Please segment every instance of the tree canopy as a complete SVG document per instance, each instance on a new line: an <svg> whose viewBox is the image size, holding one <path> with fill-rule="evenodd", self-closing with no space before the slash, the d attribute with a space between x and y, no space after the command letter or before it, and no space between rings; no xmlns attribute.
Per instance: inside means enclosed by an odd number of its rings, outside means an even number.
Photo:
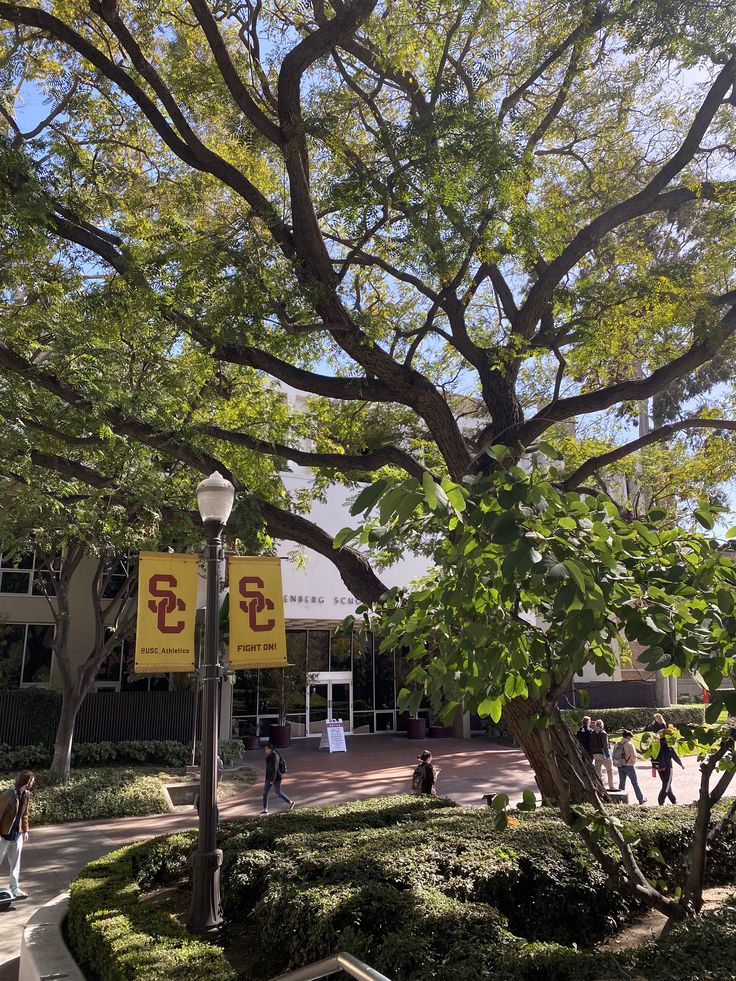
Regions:
<svg viewBox="0 0 736 981"><path fill-rule="evenodd" d="M736 317L733 165L736 63L733 24L726 4L661 2L339 3L73 3L0 4L2 101L2 378L8 477L53 471L75 490L88 485L134 496L147 469L162 503L187 508L198 474L218 468L235 480L248 521L261 520L270 534L315 548L337 561L350 588L365 600L381 593L381 583L357 551L332 548L331 536L302 516L307 501L288 496L278 476L286 460L315 468L317 490L330 480L363 480L370 472L461 477L493 468L492 445L529 445L544 435L566 446L565 488L617 488L621 472L660 476L656 494L664 500L716 491L730 478L733 341ZM654 398L655 428L636 440L630 427L642 401ZM296 407L283 399L282 385L305 395Z"/></svg>

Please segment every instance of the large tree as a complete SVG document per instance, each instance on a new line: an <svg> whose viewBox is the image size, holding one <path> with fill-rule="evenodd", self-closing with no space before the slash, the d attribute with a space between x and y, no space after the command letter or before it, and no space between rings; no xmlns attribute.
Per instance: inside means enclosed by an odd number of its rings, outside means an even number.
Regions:
<svg viewBox="0 0 736 981"><path fill-rule="evenodd" d="M217 469L234 479L243 503L273 537L296 541L331 557L355 596L374 602L385 589L364 552L342 545L303 515L307 500L289 497L278 476L286 460L314 468L318 490L330 480L361 481L371 473L460 481L510 465L494 448L531 446L542 437L574 445L562 482L566 491L591 493L633 459L638 477L662 440L692 461L698 486L713 488L713 471L701 462L731 449L729 407L736 310L733 269L736 37L728 5L707 2L406 2L220 3L59 2L31 6L3 1L2 100L3 315L0 357L7 422L25 421L30 464L63 469L72 493L91 480L117 494L135 494L134 482L109 449L142 446L153 468L176 466L191 476ZM507 709L512 726L534 760L540 786L553 794L555 783L525 724L534 707L519 699ZM635 439L629 426L643 402L657 396L656 427ZM311 397L296 410L283 401L276 382Z"/></svg>

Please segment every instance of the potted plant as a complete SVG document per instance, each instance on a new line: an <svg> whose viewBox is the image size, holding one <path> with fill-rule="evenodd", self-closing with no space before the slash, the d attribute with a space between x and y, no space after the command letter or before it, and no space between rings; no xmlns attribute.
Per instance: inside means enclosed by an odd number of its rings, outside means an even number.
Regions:
<svg viewBox="0 0 736 981"><path fill-rule="evenodd" d="M291 739L291 725L286 717L298 707L297 702L303 703L310 678L307 674L306 650L299 647L288 652L294 662L283 668L274 668L269 671L267 682L273 694L278 713L278 721L269 726L269 741L277 748L288 747Z"/></svg>
<svg viewBox="0 0 736 981"><path fill-rule="evenodd" d="M425 718L422 718L417 715L416 716L408 720L407 735L409 739L425 739L427 735L427 722Z"/></svg>
<svg viewBox="0 0 736 981"><path fill-rule="evenodd" d="M430 724L428 734L429 738L447 738L451 736L451 728L440 722L434 722Z"/></svg>
<svg viewBox="0 0 736 981"><path fill-rule="evenodd" d="M242 740L245 750L256 750L260 748L260 744L259 725L254 721L249 720L240 723L239 728L239 735Z"/></svg>

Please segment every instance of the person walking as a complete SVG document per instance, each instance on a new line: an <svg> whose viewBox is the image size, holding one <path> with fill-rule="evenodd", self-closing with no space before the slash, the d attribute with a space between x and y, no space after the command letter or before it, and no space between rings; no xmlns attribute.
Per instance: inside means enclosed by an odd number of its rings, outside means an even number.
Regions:
<svg viewBox="0 0 736 981"><path fill-rule="evenodd" d="M593 751L591 747L591 741L593 734L591 727L591 718L585 715L582 719L576 734L577 739L584 753L591 762L593 762Z"/></svg>
<svg viewBox="0 0 736 981"><path fill-rule="evenodd" d="M22 848L29 838L29 805L31 793L35 784L35 774L29 770L19 771L13 786L0 794L0 868L6 856L10 867L10 889L13 899L19 900L28 898L28 894L21 890L19 883Z"/></svg>
<svg viewBox="0 0 736 981"><path fill-rule="evenodd" d="M619 791L625 790L627 778L630 781L639 805L646 801L639 784L635 766L638 758L636 749L632 741L633 733L629 730L623 730L622 739L613 750L612 759L613 764L617 767L619 775Z"/></svg>
<svg viewBox="0 0 736 981"><path fill-rule="evenodd" d="M421 794L426 795L436 796L436 781L440 770L434 766L432 760L432 755L427 749L417 756L418 763L413 776L412 786L414 791Z"/></svg>
<svg viewBox="0 0 736 981"><path fill-rule="evenodd" d="M296 804L281 790L282 777L287 772L284 758L277 752L272 743L268 742L264 748L266 766L263 799L263 814L269 814L269 797L272 786L278 797L288 804L290 812Z"/></svg>
<svg viewBox="0 0 736 981"><path fill-rule="evenodd" d="M660 745L659 753L653 761L653 765L661 781L662 787L658 796L658 805L663 806L667 798L672 804L676 804L677 800L672 790L673 764L675 761L684 771L684 766L675 749L668 744L666 732L662 732L659 739Z"/></svg>
<svg viewBox="0 0 736 981"><path fill-rule="evenodd" d="M650 730L654 735L667 729L666 721L661 713L654 713ZM652 778L656 778L658 770L653 763L651 772Z"/></svg>
<svg viewBox="0 0 736 981"><path fill-rule="evenodd" d="M608 780L608 790L614 790L613 769L610 747L608 736L604 726L603 720L600 719L595 721L594 727L591 736L591 747L593 754L593 760L595 769L598 776L602 781L602 767L605 767Z"/></svg>

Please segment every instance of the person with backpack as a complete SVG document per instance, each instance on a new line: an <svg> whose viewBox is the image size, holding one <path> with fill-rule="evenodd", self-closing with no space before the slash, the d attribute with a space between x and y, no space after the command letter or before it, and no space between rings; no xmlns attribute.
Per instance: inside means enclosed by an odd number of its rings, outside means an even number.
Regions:
<svg viewBox="0 0 736 981"><path fill-rule="evenodd" d="M412 782L412 788L414 792L425 795L436 796L436 782L439 771L432 763L432 755L427 749L417 756L418 763L414 771Z"/></svg>
<svg viewBox="0 0 736 981"><path fill-rule="evenodd" d="M29 837L29 808L30 798L35 782L35 774L29 770L24 770L18 773L13 786L0 794L0 866L7 857L10 870L10 893L13 900L26 899L29 895L20 889L19 880L22 849Z"/></svg>
<svg viewBox="0 0 736 981"><path fill-rule="evenodd" d="M619 791L624 791L626 783L629 778L639 805L646 802L640 787L635 767L637 760L637 751L632 741L633 733L629 730L623 730L621 741L617 743L613 751L612 758L613 765L618 769L619 777Z"/></svg>
<svg viewBox="0 0 736 981"><path fill-rule="evenodd" d="M652 760L654 768L662 783L662 787L658 796L658 805L663 806L667 798L674 804L678 803L672 789L673 763L677 762L683 770L684 766L675 749L668 744L666 732L662 732L659 738L660 746L658 756Z"/></svg>
<svg viewBox="0 0 736 981"><path fill-rule="evenodd" d="M283 776L287 771L287 766L284 757L276 751L272 743L268 742L264 748L266 765L263 798L263 814L269 814L268 804L271 787L275 788L276 795L289 805L288 810L292 811L296 803L282 791L281 786Z"/></svg>
<svg viewBox="0 0 736 981"><path fill-rule="evenodd" d="M597 775L602 781L602 767L605 766L608 779L608 790L615 790L613 779L613 766L611 760L611 754L608 736L604 726L603 720L600 719L595 722L591 737L591 749L593 753L593 761Z"/></svg>

